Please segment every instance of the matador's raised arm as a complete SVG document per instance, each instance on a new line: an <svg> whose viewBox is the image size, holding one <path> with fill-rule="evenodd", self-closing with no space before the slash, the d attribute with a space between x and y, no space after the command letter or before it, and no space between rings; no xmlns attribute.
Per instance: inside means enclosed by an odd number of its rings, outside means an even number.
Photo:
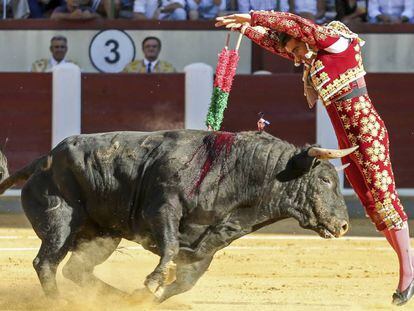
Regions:
<svg viewBox="0 0 414 311"><path fill-rule="evenodd" d="M289 59L293 61L293 56L286 52L285 48L281 46L278 36L278 32L259 26L254 27L250 26L245 29L243 33L247 37L257 44L273 53Z"/></svg>
<svg viewBox="0 0 414 311"><path fill-rule="evenodd" d="M298 40L309 44L310 45L315 46L319 49L324 49L335 43L341 36L340 34L331 27L317 25L311 21L294 14L285 12L261 11L253 11L251 14L251 26L261 26L271 31L279 33L285 33Z"/></svg>

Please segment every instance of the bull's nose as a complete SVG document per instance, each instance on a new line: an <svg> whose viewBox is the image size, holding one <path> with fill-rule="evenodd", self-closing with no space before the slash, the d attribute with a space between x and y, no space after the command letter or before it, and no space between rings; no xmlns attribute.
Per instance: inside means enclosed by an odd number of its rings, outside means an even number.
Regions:
<svg viewBox="0 0 414 311"><path fill-rule="evenodd" d="M345 235L348 231L349 229L349 225L347 221L345 220L344 219L341 223L340 236L341 236Z"/></svg>

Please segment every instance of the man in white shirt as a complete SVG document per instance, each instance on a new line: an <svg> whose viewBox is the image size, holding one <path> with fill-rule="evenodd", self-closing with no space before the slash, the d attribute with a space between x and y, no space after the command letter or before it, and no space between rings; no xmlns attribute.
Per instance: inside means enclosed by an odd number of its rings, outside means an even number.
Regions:
<svg viewBox="0 0 414 311"><path fill-rule="evenodd" d="M133 19L146 19L169 20L187 20L187 14L185 10L185 0L135 0L133 8Z"/></svg>
<svg viewBox="0 0 414 311"><path fill-rule="evenodd" d="M414 0L369 0L368 11L369 19L371 23L400 23L413 22L414 18Z"/></svg>
<svg viewBox="0 0 414 311"><path fill-rule="evenodd" d="M32 72L51 72L54 66L68 62L74 63L73 62L65 59L66 54L68 50L67 42L67 38L61 35L52 37L51 42L50 49L52 56L48 59L41 59L37 60L32 64L31 69Z"/></svg>
<svg viewBox="0 0 414 311"><path fill-rule="evenodd" d="M225 11L226 7L226 0L187 0L189 11L189 16L190 20L205 19L213 19L217 17L219 13Z"/></svg>
<svg viewBox="0 0 414 311"><path fill-rule="evenodd" d="M251 10L277 10L277 3L280 1L274 0L238 0L238 9L240 13L247 13Z"/></svg>

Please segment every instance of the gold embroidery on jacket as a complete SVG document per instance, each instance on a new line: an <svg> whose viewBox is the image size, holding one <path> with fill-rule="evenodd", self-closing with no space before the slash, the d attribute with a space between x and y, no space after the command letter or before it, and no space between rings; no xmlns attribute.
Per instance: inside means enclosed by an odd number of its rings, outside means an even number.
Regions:
<svg viewBox="0 0 414 311"><path fill-rule="evenodd" d="M319 76L317 75L315 75L311 77L313 85L314 85L316 90L318 90L322 88L324 84L330 81L329 75L325 72L321 72Z"/></svg>
<svg viewBox="0 0 414 311"><path fill-rule="evenodd" d="M319 94L323 101L328 101L330 97L339 91L345 86L350 83L365 75L366 73L361 63L357 67L350 69L344 73L339 75L339 77L329 83L325 87L319 87L319 85L315 85L315 88L320 88Z"/></svg>
<svg viewBox="0 0 414 311"><path fill-rule="evenodd" d="M315 75L317 73L325 68L325 67L321 60L317 60L317 62L316 60L311 68L310 73L310 75L311 77Z"/></svg>

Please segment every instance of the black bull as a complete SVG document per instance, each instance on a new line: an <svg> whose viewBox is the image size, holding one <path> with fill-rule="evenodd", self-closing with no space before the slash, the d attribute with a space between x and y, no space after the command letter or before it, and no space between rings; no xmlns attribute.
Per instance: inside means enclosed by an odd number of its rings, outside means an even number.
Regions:
<svg viewBox="0 0 414 311"><path fill-rule="evenodd" d="M58 296L55 276L57 267L69 251L73 251L71 257L63 269L64 276L83 286L97 283L107 289L112 288L93 275L94 266L103 262L115 251L122 238L138 242L146 249L160 256L160 262L152 273L147 276L145 284L159 302L190 289L208 268L215 253L235 240L264 226L289 217L296 218L301 226L315 231L324 238L339 237L348 230L348 216L335 168L323 158L323 149L312 147L301 149L265 133L252 132L232 133L181 130L158 132L148 134L136 132L120 132L73 136L64 140L48 154L15 173L0 184L0 194L18 181L27 180L22 190L22 203L24 211L42 243L38 254L33 263L45 293L50 296Z"/></svg>

